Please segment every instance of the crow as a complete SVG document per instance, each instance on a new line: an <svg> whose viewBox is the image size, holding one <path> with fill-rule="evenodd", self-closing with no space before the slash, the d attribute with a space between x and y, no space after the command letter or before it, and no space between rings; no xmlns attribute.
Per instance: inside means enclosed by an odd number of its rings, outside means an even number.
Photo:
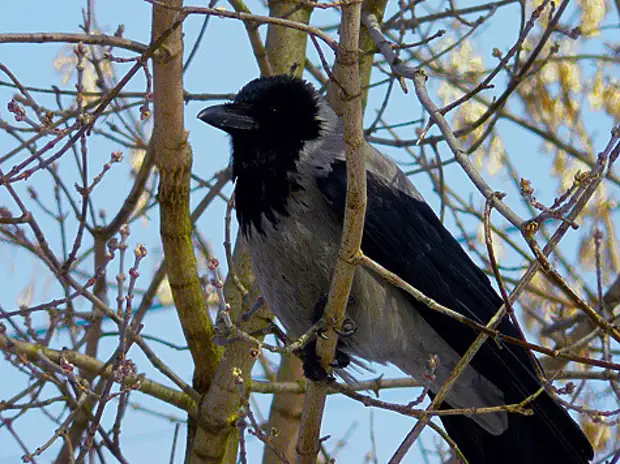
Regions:
<svg viewBox="0 0 620 464"><path fill-rule="evenodd" d="M346 167L343 123L310 83L298 78L282 75L255 79L243 87L232 102L205 108L197 118L230 134L232 143L232 166L237 220L252 259L254 272L264 299L292 337L299 337L320 319L340 244L346 196ZM363 148L367 174L367 207L362 245L363 253L439 303L482 324L487 323L503 303L486 276L468 256L397 165L366 142ZM410 376L423 382L430 356L437 360L433 380L428 380L431 399L437 393L479 332L426 306L368 269L357 267L346 312L348 327L355 327L339 339L335 363L342 372L353 358L394 365ZM534 413L530 416L505 412L440 416L443 426L471 464L586 463L593 458L593 447L569 414L546 390L528 405ZM541 389L536 363L525 348L495 340L487 340L442 402L441 409L476 408L518 403ZM497 329L507 336L522 338L508 317L503 319ZM304 366L307 377L321 378L320 374L310 356Z"/></svg>

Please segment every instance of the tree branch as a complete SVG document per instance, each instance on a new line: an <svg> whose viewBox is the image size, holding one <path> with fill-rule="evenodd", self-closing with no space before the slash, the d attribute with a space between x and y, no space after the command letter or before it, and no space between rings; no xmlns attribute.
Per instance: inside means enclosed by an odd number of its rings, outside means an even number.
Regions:
<svg viewBox="0 0 620 464"><path fill-rule="evenodd" d="M359 70L359 43L361 12L361 4L357 2L342 2L342 26L340 34L340 50L338 57L342 89L347 94L341 96L342 100L347 167L347 191L345 213L340 250L333 275L327 304L323 316L325 327L328 331L328 340L318 338L316 350L323 367L327 370L334 355L338 336L332 329L341 327L356 267L353 259L362 252L360 248L366 208L366 174L362 125L362 97ZM319 446L319 431L325 403L326 389L324 385L312 382L306 394L302 423L297 449L297 464L315 464Z"/></svg>
<svg viewBox="0 0 620 464"><path fill-rule="evenodd" d="M43 33L0 33L0 43L82 43L88 45L94 45L116 47L121 48L142 54L148 49L147 45L131 40L126 39L122 37L110 36L103 34L87 34L51 32Z"/></svg>
<svg viewBox="0 0 620 464"><path fill-rule="evenodd" d="M113 367L85 354L70 350L54 350L43 346L14 339L0 333L0 349L6 353L18 354L35 363L39 361L39 352L56 364L61 365L61 357L65 361L96 376L100 376L106 379L112 379L116 376L113 371ZM172 389L157 382L148 379L141 375L131 375L124 378L122 385L129 387L186 411L191 415L196 415L197 411L196 404L186 393Z"/></svg>

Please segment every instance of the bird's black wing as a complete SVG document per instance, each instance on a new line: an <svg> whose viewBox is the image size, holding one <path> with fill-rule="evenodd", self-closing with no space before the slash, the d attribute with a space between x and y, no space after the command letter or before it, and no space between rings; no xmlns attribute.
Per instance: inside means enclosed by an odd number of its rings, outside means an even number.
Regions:
<svg viewBox="0 0 620 464"><path fill-rule="evenodd" d="M366 255L403 279L437 302L482 324L487 324L503 302L492 287L488 278L474 263L444 226L426 203L389 184L379 176L368 171L367 180L368 202L362 249ZM489 340L482 347L471 362L471 366L504 392L507 403L517 403L537 391L540 387L532 360L527 351L519 347ZM556 437L569 452L572 447L576 455L587 456L592 454L591 446L568 414L547 395L543 393L534 405L538 419L542 419L545 426L555 430ZM475 330L418 302L410 296L412 303L432 328L458 353L463 356L478 334ZM344 161L334 161L330 175L316 180L325 200L343 217L346 191L346 166ZM506 316L497 328L502 332L513 337L520 337L517 331ZM583 460L565 462L587 462Z"/></svg>

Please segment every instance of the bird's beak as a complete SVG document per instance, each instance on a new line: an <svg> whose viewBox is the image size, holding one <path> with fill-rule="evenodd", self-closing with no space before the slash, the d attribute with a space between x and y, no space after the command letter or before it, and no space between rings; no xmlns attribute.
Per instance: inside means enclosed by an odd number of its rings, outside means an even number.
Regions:
<svg viewBox="0 0 620 464"><path fill-rule="evenodd" d="M258 127L256 120L248 114L248 108L244 105L236 103L226 103L228 104L212 106L204 109L199 113L197 117L204 122L229 133L252 130Z"/></svg>

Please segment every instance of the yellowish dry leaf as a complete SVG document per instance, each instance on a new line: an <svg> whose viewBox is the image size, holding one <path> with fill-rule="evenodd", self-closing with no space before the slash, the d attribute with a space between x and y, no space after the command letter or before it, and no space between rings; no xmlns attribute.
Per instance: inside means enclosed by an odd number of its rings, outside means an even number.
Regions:
<svg viewBox="0 0 620 464"><path fill-rule="evenodd" d="M140 170L143 161L146 154L146 150L142 149L131 149L129 158L131 166L132 172L136 173Z"/></svg>
<svg viewBox="0 0 620 464"><path fill-rule="evenodd" d="M568 61L560 61L555 64L558 70L558 75L560 83L564 91L569 91L577 93L581 92L581 75L579 66L576 63Z"/></svg>
<svg viewBox="0 0 620 464"><path fill-rule="evenodd" d="M581 426L584 432L592 444L595 451L604 450L611 436L610 427L602 423L594 423L584 415L580 415Z"/></svg>
<svg viewBox="0 0 620 464"><path fill-rule="evenodd" d="M19 307L25 307L30 306L33 297L34 289L34 281L30 280L26 286L19 293L16 298L16 305Z"/></svg>
<svg viewBox="0 0 620 464"><path fill-rule="evenodd" d="M162 305L168 306L173 304L173 298L171 289L167 275L162 281L156 293L159 300Z"/></svg>
<svg viewBox="0 0 620 464"><path fill-rule="evenodd" d="M600 35L600 25L606 14L606 6L604 0L578 0L577 3L581 8L582 12L580 28L583 36L588 37L594 37Z"/></svg>
<svg viewBox="0 0 620 464"><path fill-rule="evenodd" d="M612 117L616 120L620 119L620 79L612 78L608 85L605 86L603 92L603 99L605 111Z"/></svg>
<svg viewBox="0 0 620 464"><path fill-rule="evenodd" d="M503 160L505 153L503 144L501 140L498 136L493 136L489 147L488 154L488 159L484 166L489 175L493 176L500 172L503 167Z"/></svg>
<svg viewBox="0 0 620 464"><path fill-rule="evenodd" d="M593 78L591 91L588 94L587 98L591 109L594 111L600 110L603 106L604 100L604 95L603 72L602 67L599 67Z"/></svg>
<svg viewBox="0 0 620 464"><path fill-rule="evenodd" d="M493 247L494 252L497 259L501 258L504 254L504 247L503 240L495 232L491 231L491 235ZM477 226L476 231L476 240L480 243L485 243L485 238L484 225L481 221Z"/></svg>
<svg viewBox="0 0 620 464"><path fill-rule="evenodd" d="M578 254L578 259L583 271L595 271L595 249L594 242L592 238L591 233L581 238L579 245Z"/></svg>

